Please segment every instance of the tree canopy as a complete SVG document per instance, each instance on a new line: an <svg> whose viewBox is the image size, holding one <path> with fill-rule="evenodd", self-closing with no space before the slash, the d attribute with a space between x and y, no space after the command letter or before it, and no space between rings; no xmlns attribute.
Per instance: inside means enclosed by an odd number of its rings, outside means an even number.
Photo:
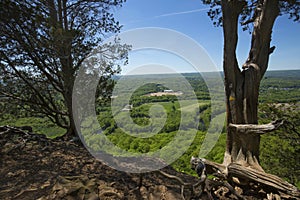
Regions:
<svg viewBox="0 0 300 200"><path fill-rule="evenodd" d="M257 8L261 7L264 1L251 0L249 1L240 1L243 5L242 11L241 11L239 20L240 24L243 28L243 30L250 30L250 32L252 28L251 23L253 23L256 16L255 10L259 10ZM280 10L279 15L288 15L288 17L292 20L296 22L300 22L300 2L296 0L279 0L278 5ZM222 17L221 0L202 0L203 4L209 5L210 6L210 10L208 13L208 15L213 22L214 25L218 26L222 26Z"/></svg>
<svg viewBox="0 0 300 200"><path fill-rule="evenodd" d="M121 71L115 61L126 60L128 47L127 45L121 45L120 41L116 39L115 43L111 43L101 46L104 39L111 35L119 32L122 27L114 17L113 12L125 2L125 0L97 0L93 1L85 0L76 1L72 0L47 0L43 1L35 0L4 0L0 2L0 24L1 28L0 33L0 53L1 95L11 103L17 104L32 113L40 113L50 118L53 122L69 131L69 133L74 132L72 116L72 90L75 78L78 70L84 60L95 47L100 48L104 59L99 76L100 84L105 92L97 94L106 95L113 81L110 81L112 75Z"/></svg>

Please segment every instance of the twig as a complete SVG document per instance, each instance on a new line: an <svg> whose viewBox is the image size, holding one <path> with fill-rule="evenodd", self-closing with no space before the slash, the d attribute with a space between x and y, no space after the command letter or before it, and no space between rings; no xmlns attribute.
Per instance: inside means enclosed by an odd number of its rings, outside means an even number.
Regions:
<svg viewBox="0 0 300 200"><path fill-rule="evenodd" d="M181 184L181 196L183 200L185 200L184 193L184 187L186 186L190 186L190 187L193 186L191 183L186 183L180 178L174 175L169 174L164 172L160 170L158 172L162 175L168 178L176 180ZM192 187L193 191L195 189Z"/></svg>
<svg viewBox="0 0 300 200"><path fill-rule="evenodd" d="M160 170L158 172L164 176L168 178L177 180L181 185L188 186L192 186L192 184L190 183L185 183L182 179L177 176L169 174Z"/></svg>
<svg viewBox="0 0 300 200"><path fill-rule="evenodd" d="M0 126L0 129L7 129L3 132L0 132L0 134L4 134L9 132L11 131L20 132L18 133L23 133L25 135L30 135L28 133L24 132L25 131L20 128L12 127L7 125L5 126Z"/></svg>
<svg viewBox="0 0 300 200"><path fill-rule="evenodd" d="M236 192L236 191L228 182L224 181L223 183L225 187L227 187L230 191L231 193L238 197L238 199L246 200L245 199L245 197L244 197Z"/></svg>

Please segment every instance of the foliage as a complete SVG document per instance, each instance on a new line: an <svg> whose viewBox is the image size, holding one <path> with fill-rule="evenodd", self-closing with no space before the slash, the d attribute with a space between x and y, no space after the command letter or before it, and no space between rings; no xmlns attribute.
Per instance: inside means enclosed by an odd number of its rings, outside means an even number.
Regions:
<svg viewBox="0 0 300 200"><path fill-rule="evenodd" d="M199 125L197 133L194 140L186 152L176 161L172 165L176 170L190 174L196 175L194 171L190 169L189 159L193 156L198 156L201 145L206 135L206 131L210 124L211 111L210 106L210 102L205 99L198 99L198 104L193 104L192 100L181 100L181 105L176 101L171 101L153 102L151 98L150 103L146 101L133 108L130 114L134 122L141 126L145 126L149 125L149 111L151 107L157 103L164 107L168 116L164 126L155 136L148 138L141 138L130 136L120 129L112 116L110 102L106 102L98 105L96 109L98 114L98 120L103 130L103 133L108 136L111 142L121 148L130 152L136 152L145 153L154 152L163 147L171 141L177 133L178 125L182 113L185 123L191 123L199 119ZM272 90L263 93L260 98L261 102L267 101L269 103L261 103L259 111L260 123L268 123L272 120L282 118L292 123L284 129L264 135L261 140L261 163L266 171L287 179L290 182L299 185L299 173L297 170L300 168L298 162L300 153L299 150L299 137L293 130L293 123L295 130L299 132L300 116L299 103L280 103L280 101L290 101L296 96L281 88L293 87L297 84L297 80L292 78L298 76L299 71L292 71L272 72L266 74L267 79L262 82L260 90L263 91L267 88L276 86L281 93L276 93ZM22 118L17 118L10 115L5 115L4 111L0 116L1 125L14 125L18 126L31 125L36 132L45 134L49 137L55 134L62 134L61 130L56 127L44 118L37 118L26 116L26 112L23 112ZM226 137L224 133L219 137L218 142L205 158L222 164L225 149ZM99 149L99 145L105 145L98 142L97 135L88 135L86 138L87 145L95 149ZM139 99L137 94L143 95L149 91L156 91L156 85L149 84L144 87L139 88L136 92L135 99ZM199 116L197 117L188 114L198 107L199 109ZM195 85L204 85L204 81L199 78ZM206 88L199 87L195 92L206 92ZM276 96L285 96L285 100ZM194 81L198 77L194 74ZM298 95L300 90L296 88ZM296 101L300 101L299 95Z"/></svg>
<svg viewBox="0 0 300 200"><path fill-rule="evenodd" d="M254 20L256 13L257 6L260 2L256 0L252 0L248 1L244 0L245 1L240 1L244 4L243 9L241 13L240 19L240 23L243 29L243 30L247 30L251 31L250 29L252 28L250 23L254 22ZM300 2L299 2L295 0L279 0L280 14L278 15L288 15L288 17L294 21L299 21L300 19ZM208 15L211 19L212 20L214 25L217 26L222 26L222 15L221 4L221 0L202 0L203 3L210 6L210 10L208 11Z"/></svg>
<svg viewBox="0 0 300 200"><path fill-rule="evenodd" d="M300 101L300 82L299 77L300 75L299 70L290 70L288 71L272 71L266 74L264 79L262 80L260 88L260 96L259 100L260 102L271 103L295 103L299 101Z"/></svg>
<svg viewBox="0 0 300 200"><path fill-rule="evenodd" d="M223 58L224 80L226 100L227 124L258 124L258 118L259 87L269 65L269 58L275 49L275 46L271 46L273 28L277 18L281 15L286 14L295 21L299 21L300 12L300 4L298 1L278 0L273 0L259 1L253 0L249 1L245 0L201 0L205 4L210 5L209 16L213 21L214 25L223 27L224 43ZM263 171L259 161L260 153L260 134L252 134L244 135L242 131L236 131L233 129L227 129L226 153L224 156L224 165L228 165L231 163L238 163L245 167L250 167L258 170ZM239 35L239 22L242 30L248 30L252 33L248 57L242 66L239 65L237 55L237 47ZM297 102L297 88L282 88L290 90L294 97L292 101ZM262 89L271 90L274 88L268 87ZM252 177L248 176L248 180L254 180ZM266 97L262 101L266 101Z"/></svg>
<svg viewBox="0 0 300 200"><path fill-rule="evenodd" d="M296 127L299 123L299 109L297 109L298 103L294 106L289 107L289 112L279 112L271 111L275 108L269 108L269 105L275 105L279 102L289 102L285 106L292 105L293 99L297 102L300 102L300 97L292 93L288 90L284 90L281 88L295 88L295 94L299 94L298 81L297 79L299 71L289 71L275 72L271 71L266 74L266 78L262 83L260 87L260 91L264 91L259 99L262 102L266 101L270 103L261 105L259 113L260 119L260 123L268 123L272 120L280 118L284 118L288 120L293 119L293 123ZM297 162L299 155L295 141L296 134L292 137L291 135L283 137L283 133L287 134L293 132L290 130L282 130L274 133L270 133L262 137L261 150L261 163L265 170L272 173L285 178L292 183L298 184L299 176L296 172ZM171 165L179 171L195 175L193 171L189 168L189 160L191 156L198 156L200 148L204 138L206 129L209 125L210 117L210 106L208 102L204 103L206 101L199 98L199 107L200 117L199 130L195 139L185 154ZM110 133L110 137L114 139L115 143L120 145L130 151L146 152L163 147L173 136L176 132L167 132L164 129L153 141L131 138L130 140L123 136L120 138L117 131ZM206 158L216 162L222 163L225 149L226 135L222 134L213 149L206 157ZM149 119L148 110L154 104L153 103L142 103L133 109L133 120L145 118L145 121ZM172 109L173 103L176 109L185 110L191 109L196 105L191 105L189 100L184 100L184 106L181 108L178 101L160 102L166 109L168 114L174 112ZM279 93L275 93L274 90L265 91L268 87L278 88ZM199 88L194 91L205 92L206 88ZM171 121L166 120L166 126L173 126ZM202 84L199 80L198 85L204 84L202 79ZM192 120L192 117L186 117ZM268 148L264 147L269 144ZM283 96L286 98L279 98ZM143 149L144 145L146 149Z"/></svg>
<svg viewBox="0 0 300 200"><path fill-rule="evenodd" d="M63 129L59 127L48 119L49 118L43 117L16 117L12 115L8 115L2 116L2 117L0 121L0 125L3 126L7 125L15 127L29 126L32 127L34 133L43 134L50 138L55 138L60 136L64 134L64 129Z"/></svg>
<svg viewBox="0 0 300 200"><path fill-rule="evenodd" d="M119 32L121 27L112 14L112 9L121 6L124 0L106 1L88 1L58 0L41 1L33 0L25 0L17 1L5 0L0 2L0 24L1 28L0 33L1 37L0 52L1 95L6 97L7 102L20 106L28 112L35 114L40 113L46 116L54 123L63 128L67 129L71 132L74 131L72 125L73 122L71 113L72 105L72 92L74 80L78 70L84 60L89 54L93 48L100 44L106 35ZM127 57L127 52L128 46L119 44L121 43L117 40L113 43L107 44L100 47L103 55L103 60L99 75L101 87L105 90L97 93L105 96L105 94L110 87L112 82L109 82L111 76L119 71L116 61Z"/></svg>
<svg viewBox="0 0 300 200"><path fill-rule="evenodd" d="M223 161L225 149L226 141L226 134L224 134L224 131L219 138L216 144L209 154L205 157L208 159L218 163L222 163Z"/></svg>
<svg viewBox="0 0 300 200"><path fill-rule="evenodd" d="M286 123L284 127L278 130L273 133L267 134L262 136L262 141L260 150L261 152L261 162L263 167L270 173L275 174L286 179L291 183L296 185L300 188L300 162L299 164L300 156L300 115L299 102L295 104L291 103L287 104L262 104L260 107L260 115L262 123L269 121L269 120L284 119Z"/></svg>

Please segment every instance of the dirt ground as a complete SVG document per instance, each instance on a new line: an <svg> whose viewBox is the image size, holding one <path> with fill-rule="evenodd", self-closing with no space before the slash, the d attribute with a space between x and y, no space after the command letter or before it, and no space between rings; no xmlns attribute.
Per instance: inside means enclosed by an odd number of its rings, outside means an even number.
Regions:
<svg viewBox="0 0 300 200"><path fill-rule="evenodd" d="M141 174L131 174L115 170L95 159L80 143L71 141L53 140L48 139L43 135L32 134L22 130L10 127L0 127L0 200L5 200L9 199L18 200L44 200L48 199L85 200L104 200L108 199L115 200L121 199L136 200L147 200L208 199L238 199L229 192L227 188L222 187L216 188L211 188L213 196L209 195L197 185L200 179L176 171L171 167L164 168L162 173L158 172L154 172ZM252 195L244 196L244 199L265 199L256 194L256 198Z"/></svg>
<svg viewBox="0 0 300 200"><path fill-rule="evenodd" d="M68 141L50 140L42 135L29 134L22 131L14 130L4 130L2 126L0 137L0 199L31 199L87 199L91 200L102 199L130 199L134 200L147 199L182 199L181 194L187 195L191 197L187 188L181 193L181 188L177 181L173 179L169 179L156 172L141 174L131 174L115 170L103 164L90 155L88 151L79 143ZM170 167L163 169L166 173L176 175L186 182L196 183L198 178L178 173Z"/></svg>

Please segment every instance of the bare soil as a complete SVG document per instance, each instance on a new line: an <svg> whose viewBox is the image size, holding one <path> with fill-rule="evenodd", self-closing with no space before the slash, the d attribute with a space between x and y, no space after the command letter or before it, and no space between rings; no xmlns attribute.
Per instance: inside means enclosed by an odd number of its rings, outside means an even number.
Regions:
<svg viewBox="0 0 300 200"><path fill-rule="evenodd" d="M81 144L75 142L58 140L51 140L42 135L29 134L18 130L3 130L2 126L0 137L0 199L31 199L87 199L91 200L100 199L130 199L134 200L147 199L182 199L181 194L181 188L176 180L168 179L160 174L154 172L143 174L131 174L115 170L103 164L92 156L89 153ZM179 173L170 167L168 167L162 170L170 174L176 175L186 182L196 182L198 178ZM185 195L190 191L184 191Z"/></svg>
<svg viewBox="0 0 300 200"><path fill-rule="evenodd" d="M115 170L102 163L96 159L78 142L58 140L50 140L43 135L39 135L23 131L19 129L10 127L0 127L0 200L36 200L56 199L77 200L104 200L108 199L115 200L121 199L136 200L155 200L200 199L240 199L235 195L231 194L229 190L221 184L213 183L219 187L210 186L210 180L206 182L206 189L200 188L198 178L178 172L169 166L161 170L162 172L155 172L140 174L132 174ZM240 194L244 193L242 199L266 199L266 193L246 193L236 187L236 192ZM272 197L268 199L276 199Z"/></svg>

